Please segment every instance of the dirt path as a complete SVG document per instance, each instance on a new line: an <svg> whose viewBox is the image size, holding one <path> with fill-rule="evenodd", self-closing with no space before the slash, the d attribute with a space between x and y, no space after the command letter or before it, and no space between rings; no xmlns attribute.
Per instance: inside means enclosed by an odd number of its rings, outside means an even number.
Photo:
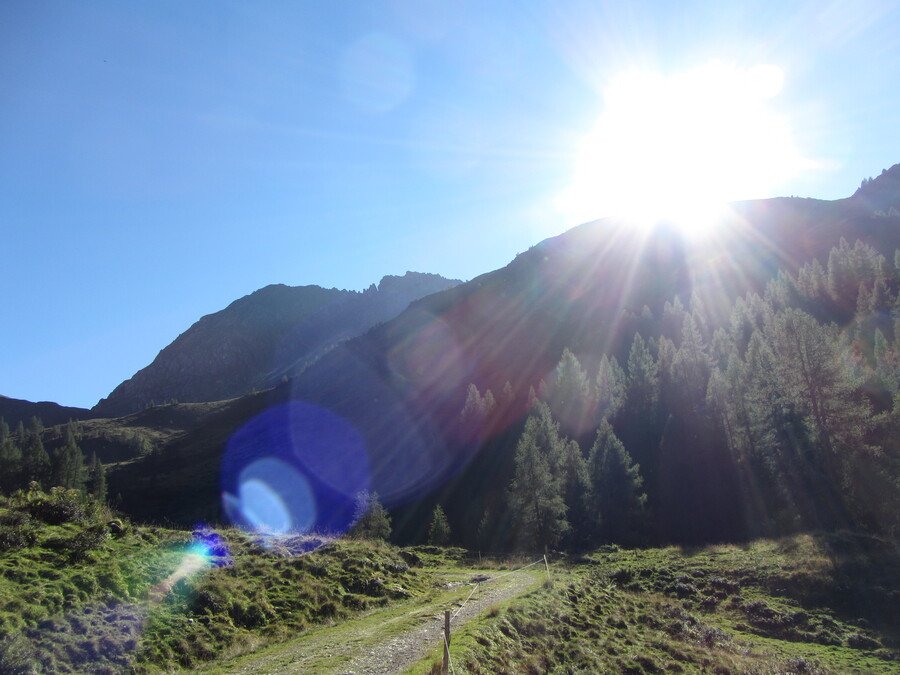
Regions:
<svg viewBox="0 0 900 675"><path fill-rule="evenodd" d="M209 671L234 675L312 673L319 675L391 675L403 672L425 657L442 642L443 610L451 608L451 629L457 629L495 605L522 594L539 584L542 576L532 571L521 571L499 576L495 579L475 584L463 582L427 601L413 601L367 614L258 653L242 657Z"/></svg>

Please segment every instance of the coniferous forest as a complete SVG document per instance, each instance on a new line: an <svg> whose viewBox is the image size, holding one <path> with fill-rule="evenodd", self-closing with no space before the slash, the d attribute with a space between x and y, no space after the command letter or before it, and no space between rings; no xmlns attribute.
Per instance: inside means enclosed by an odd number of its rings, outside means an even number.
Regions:
<svg viewBox="0 0 900 675"><path fill-rule="evenodd" d="M646 306L622 320L627 332L615 354L582 340L577 354L565 347L547 376L532 382L507 383L497 392L470 382L458 404L455 431L447 451L474 458L459 475L422 499L396 508L398 542L426 542L432 509L443 504L455 544L493 550L585 549L600 544L710 543L810 531L846 529L895 536L900 525L900 449L897 444L900 405L900 251L891 262L868 244L841 239L826 259L807 262L791 273L781 270L761 292L749 292L712 311L699 295L669 297L655 313ZM185 468L185 454L157 451L149 431L125 427L85 433L83 421L45 429L37 417L13 430L0 422L0 490L9 495L34 483L77 490L106 499L108 463L113 467L114 503L143 503L139 485L129 483L119 461L137 457L139 471L162 475Z"/></svg>
<svg viewBox="0 0 900 675"><path fill-rule="evenodd" d="M603 543L706 543L782 535L802 531L851 529L894 536L900 525L900 456L897 443L900 379L900 251L892 262L868 245L841 240L826 260L806 262L794 275L781 271L761 293L750 292L712 316L699 296L670 298L657 317L647 307L631 320L636 329L628 349L618 354L605 353L600 344L576 354L565 348L551 376L533 384L528 394L529 415L518 433L472 438L471 428L490 430L515 395L508 384L499 394L470 385L460 415L460 426L469 431L469 441L507 455L507 490L486 504L479 530L496 536L467 544L580 549Z"/></svg>
<svg viewBox="0 0 900 675"><path fill-rule="evenodd" d="M319 637L333 625L366 632L377 622L393 639L406 633L384 617L413 605L433 614L443 603L481 597L466 585L433 595L450 578L495 579L483 566L501 566L507 584L525 583L508 609L493 609L471 629L476 639L454 647L467 672L550 672L553 668L646 673L689 668L704 672L891 672L897 658L896 545L900 515L900 251L890 260L867 242L840 240L827 256L775 270L737 294L668 293L647 274L643 285L660 290L653 302L584 318L567 304L575 272L527 308L507 299L511 312L477 336L488 344L517 321L526 328L493 353L473 338L470 354L527 367L481 368L494 376L462 380L461 359L446 359L439 334L410 330L421 317L430 330L438 306L448 318L462 304L455 288L414 305L398 319L336 349L310 377L228 401L153 405L126 417L85 419L45 428L39 417L0 424L0 670L12 672L160 672L266 656L265 648L319 651L318 660L355 650ZM250 459L289 437L261 424L299 393L299 385L321 390L318 400L355 419L370 441L370 460L388 449L381 476L395 475L410 460L395 410L430 441L411 450L454 459L451 470L406 501L382 497L377 482L348 501L345 530L327 530L317 521L270 536L266 512L224 511L220 475L234 438L251 438ZM395 357L392 387L361 364L363 355L377 363L385 335L414 346L406 364ZM563 239L514 261L509 275L528 289L543 288L521 272L530 256L545 262L566 247ZM320 425L326 456L349 437ZM490 298L497 295L497 279L472 284ZM554 562L529 572L516 569L533 558ZM608 297L643 297L615 285ZM603 292L593 280L581 297ZM597 279L617 278L601 268Z"/></svg>

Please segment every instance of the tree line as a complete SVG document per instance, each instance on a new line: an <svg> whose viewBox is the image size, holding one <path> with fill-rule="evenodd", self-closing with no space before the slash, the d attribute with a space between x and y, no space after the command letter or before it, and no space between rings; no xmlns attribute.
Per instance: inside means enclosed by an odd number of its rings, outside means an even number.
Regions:
<svg viewBox="0 0 900 675"><path fill-rule="evenodd" d="M900 252L891 263L869 245L841 240L825 264L815 260L791 274L781 271L761 294L749 293L710 312L701 296L667 301L657 318L646 306L627 352L618 355L585 348L577 355L566 348L553 372L529 391L529 414L514 444L512 477L503 496L503 515L486 509L472 543L481 545L479 532L513 531L507 546L581 548L602 543L712 542L783 534L802 530L847 528L891 535L900 532ZM488 427L515 396L506 386L500 397L470 384L459 420L471 443L491 443L476 430Z"/></svg>
<svg viewBox="0 0 900 675"><path fill-rule="evenodd" d="M43 442L44 426L40 418L34 416L26 427L21 421L13 433L4 419L0 418L0 493L9 495L18 490L27 490L32 483L41 488L59 487L77 490L86 495L92 495L101 503L106 500L106 469L93 452L87 462L76 440L80 432L77 424L71 420L64 428L65 442L49 453Z"/></svg>

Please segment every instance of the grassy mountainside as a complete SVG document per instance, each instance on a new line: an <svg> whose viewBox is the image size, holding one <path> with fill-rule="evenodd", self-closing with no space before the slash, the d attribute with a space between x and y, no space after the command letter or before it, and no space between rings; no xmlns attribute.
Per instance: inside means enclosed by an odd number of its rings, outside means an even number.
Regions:
<svg viewBox="0 0 900 675"><path fill-rule="evenodd" d="M447 576L465 582L481 567L459 549L399 549L382 543L291 536L261 541L232 529L183 531L130 524L70 492L56 490L49 494L33 490L0 503L0 673L149 673L198 668L318 631L364 613L376 624L381 614L395 616L394 604L416 601L416 608L445 597ZM895 542L842 534L757 541L747 545L695 548L622 549L611 546L551 565L552 582L524 597L493 608L453 637L454 672L488 673L611 672L636 673L891 673L900 666L900 558ZM452 596L458 604L472 594L464 588Z"/></svg>
<svg viewBox="0 0 900 675"><path fill-rule="evenodd" d="M0 502L0 673L81 673L156 672L173 668L191 668L205 661L232 656L392 602L429 593L436 587L431 572L412 565L421 565L421 557L380 543L326 540L315 537L286 537L260 543L235 530L180 531L137 525L110 517L108 512L68 491L56 490L50 494L34 491Z"/></svg>
<svg viewBox="0 0 900 675"><path fill-rule="evenodd" d="M825 263L841 237L871 243L889 259L900 245L900 218L874 215L858 198L833 202L799 199L779 199L735 204L732 221L723 227L713 255L689 248L675 232L663 227L649 234L611 221L593 222L546 241L517 257L506 267L418 301L394 319L338 346L294 379L270 394L269 406L293 399L312 402L340 418L361 436L366 446L372 486L391 507L426 498L424 509L412 506L401 535L407 542L420 534L424 520L411 511L428 513L436 500L475 505L473 513L451 512L453 523L479 522L485 507L504 508L495 498L468 494L473 483L484 483L483 468L497 467L502 490L509 482L516 434L533 401L529 393L551 378L565 348L581 356L592 377L603 354L615 357L625 367L630 343L637 332L654 339L665 333L678 343L681 324L670 331L663 320L667 304L679 296L686 305L695 292L703 296L707 346L716 327L729 326L736 299L763 289L778 273L793 274L814 256ZM219 470L227 438L224 429L237 430L261 410L255 397L232 407L228 422L224 416L161 448L159 456L142 459L110 479L140 517L172 518L187 524L196 519L219 520ZM490 389L498 403L489 426L475 435L460 426L460 413L472 382L483 392ZM853 307L823 306L823 313L845 326L853 321ZM675 447L694 432L669 425L667 439ZM590 428L579 441L585 453L593 440ZM396 469L416 467L414 480ZM634 444L625 439L627 449L636 455ZM648 469L647 457L638 460Z"/></svg>
<svg viewBox="0 0 900 675"><path fill-rule="evenodd" d="M714 546L691 550L674 548L631 550L609 547L554 570L553 583L495 612L454 638L453 657L456 673L728 673L783 674L896 673L900 667L900 612L898 550L892 543L844 535L829 537L801 536L777 541L761 540L746 546Z"/></svg>

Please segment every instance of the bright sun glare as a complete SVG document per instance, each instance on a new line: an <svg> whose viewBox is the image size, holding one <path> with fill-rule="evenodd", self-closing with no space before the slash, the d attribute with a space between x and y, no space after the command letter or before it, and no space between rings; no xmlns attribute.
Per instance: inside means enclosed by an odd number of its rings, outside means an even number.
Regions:
<svg viewBox="0 0 900 675"><path fill-rule="evenodd" d="M583 140L578 148L573 182L560 200L560 209L569 217L581 222L604 216L620 216L643 224L665 219L672 222L690 236L706 232L729 201L764 197L806 165L793 141L788 120L771 108L771 101L782 89L785 74L775 65L759 65L746 70L716 62L668 77L645 71L628 72L613 80L604 93L604 111L592 133Z"/></svg>

